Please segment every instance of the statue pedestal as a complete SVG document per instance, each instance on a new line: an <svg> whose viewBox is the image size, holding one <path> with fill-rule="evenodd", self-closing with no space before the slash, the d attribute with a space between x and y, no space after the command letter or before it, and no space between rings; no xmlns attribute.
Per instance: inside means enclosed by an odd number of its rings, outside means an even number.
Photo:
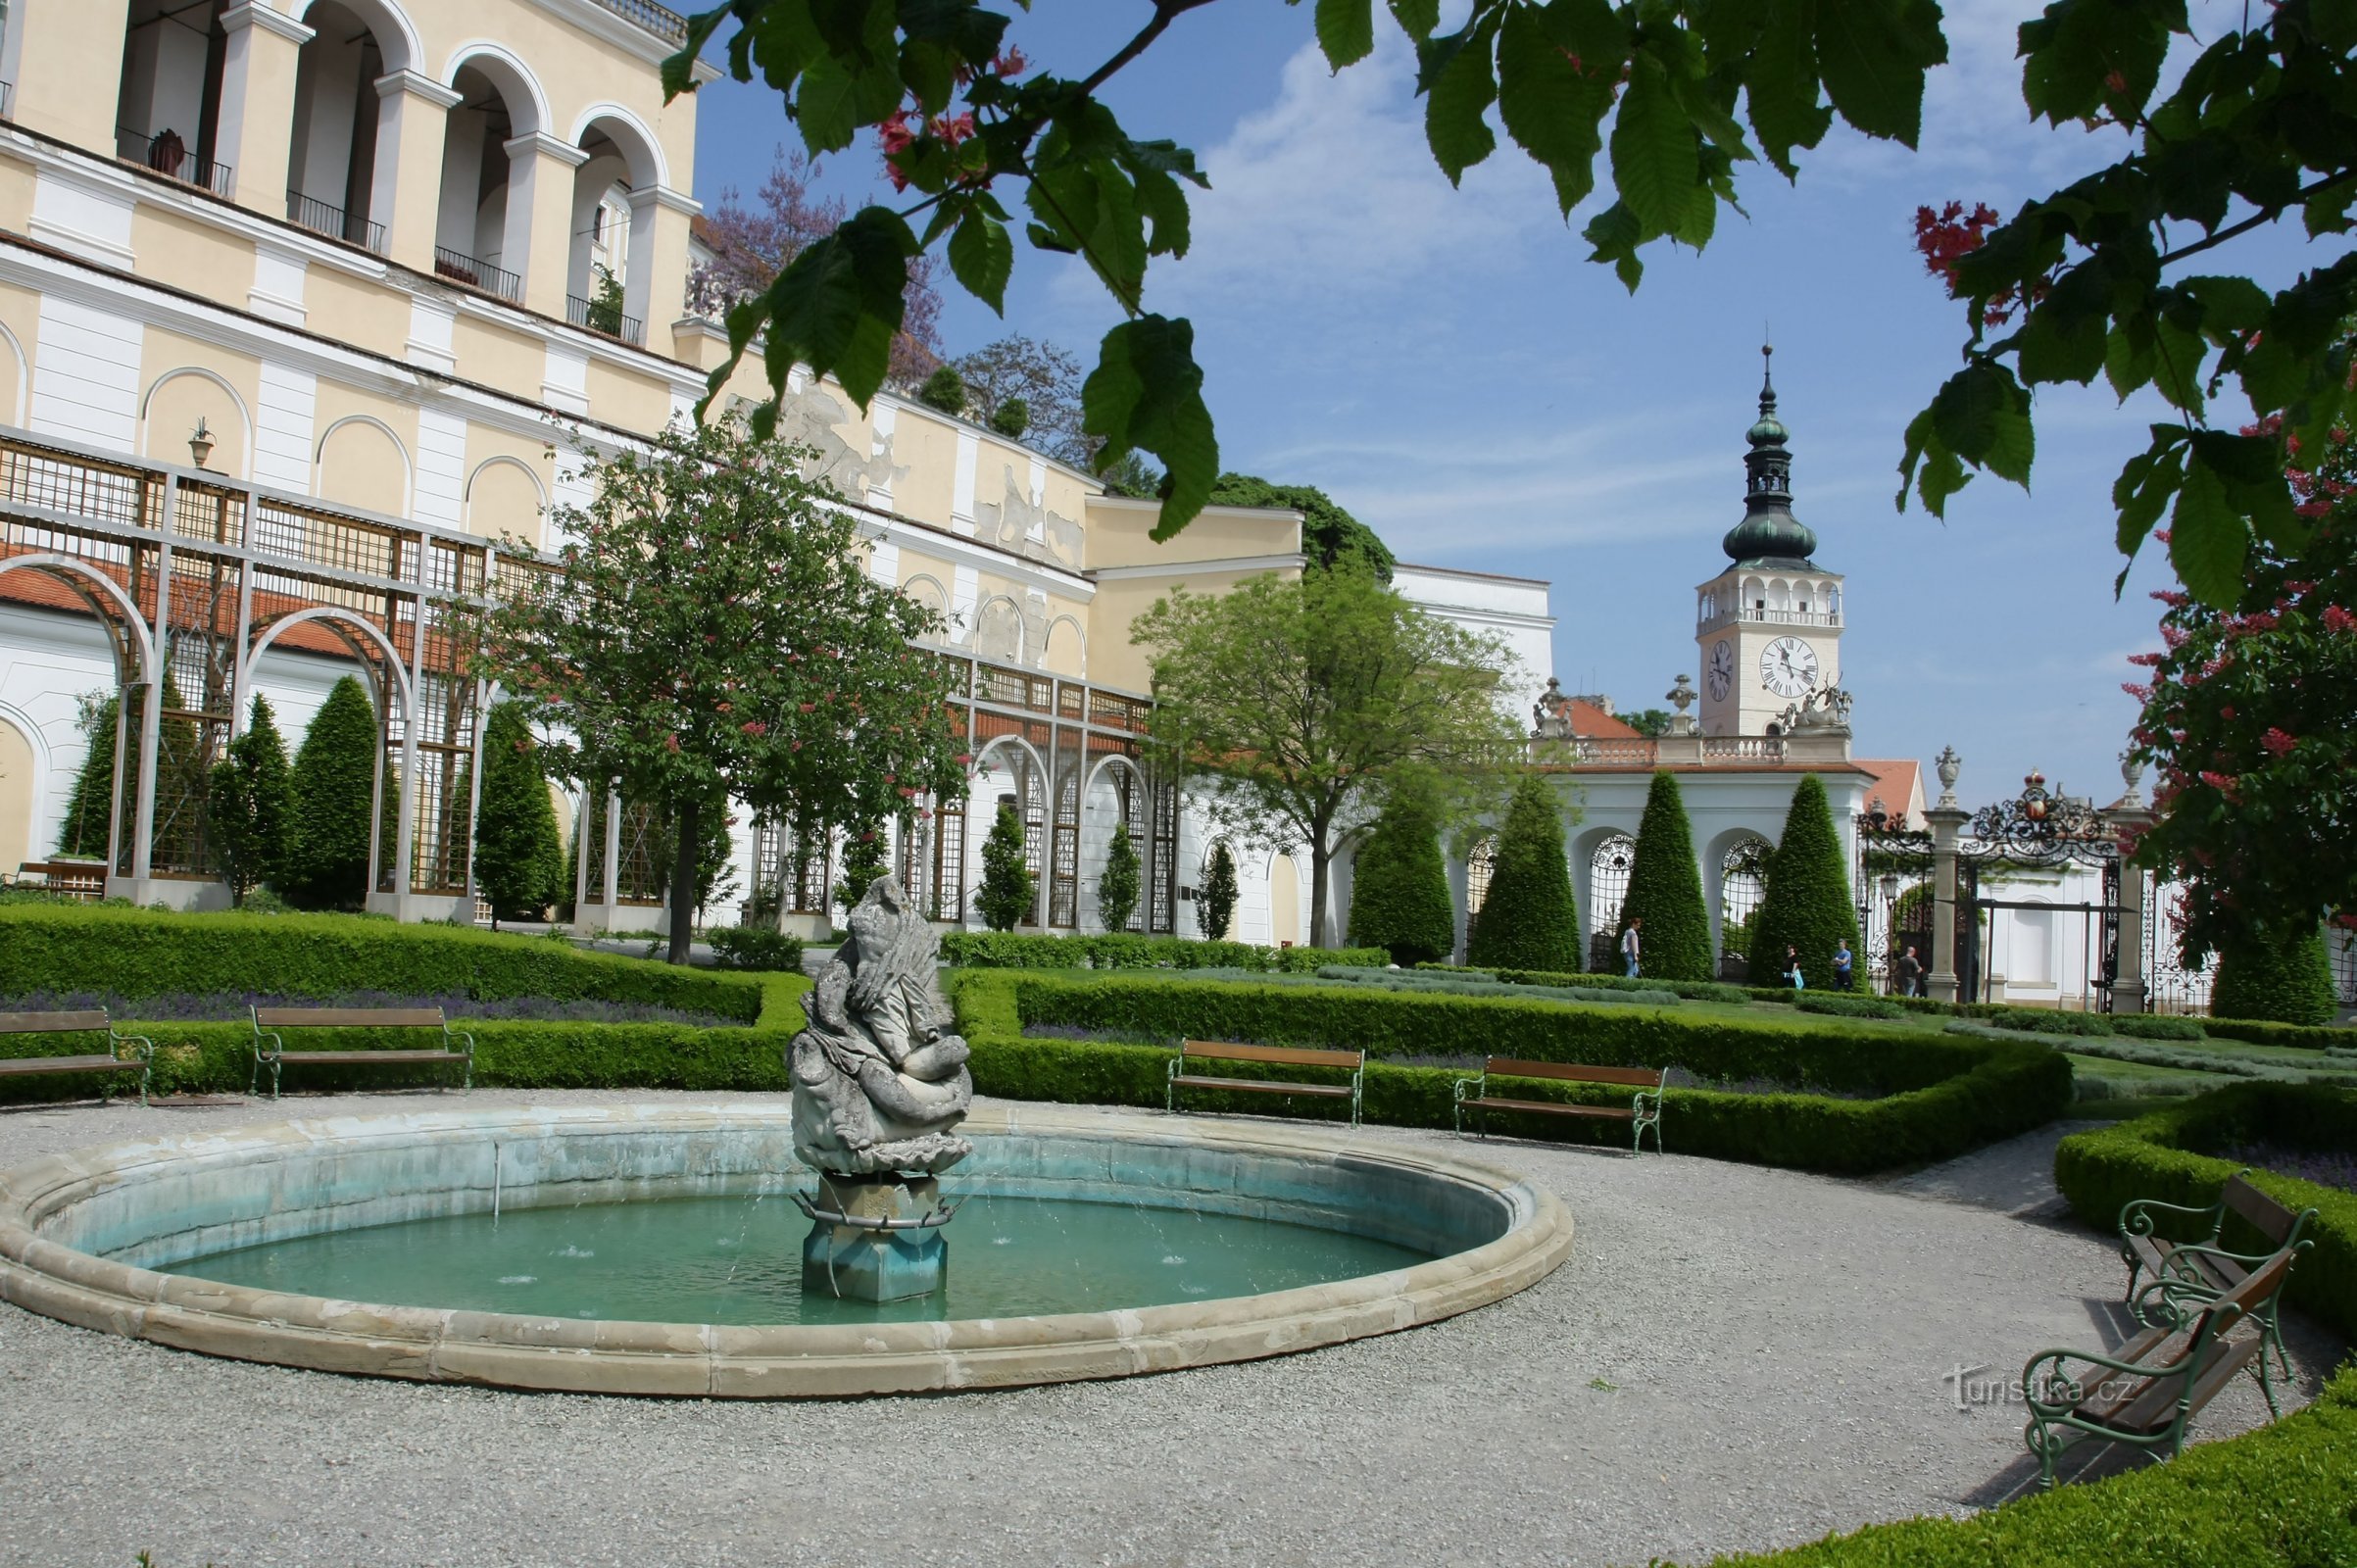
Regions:
<svg viewBox="0 0 2357 1568"><path fill-rule="evenodd" d="M942 1228L887 1229L816 1218L803 1249L803 1287L806 1292L847 1299L888 1301L927 1295L940 1288L946 1277L947 1250ZM938 1207L938 1182L927 1176L847 1176L821 1172L815 1201L816 1209L852 1220L914 1220Z"/></svg>

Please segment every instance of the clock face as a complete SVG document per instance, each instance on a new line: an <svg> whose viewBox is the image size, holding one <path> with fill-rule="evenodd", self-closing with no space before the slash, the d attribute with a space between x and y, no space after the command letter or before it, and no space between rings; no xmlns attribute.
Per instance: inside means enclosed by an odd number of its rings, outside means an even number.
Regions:
<svg viewBox="0 0 2357 1568"><path fill-rule="evenodd" d="M1820 672L1819 659L1807 643L1788 635L1770 642L1761 653L1761 678L1764 685L1774 694L1789 699L1797 699L1816 688Z"/></svg>
<svg viewBox="0 0 2357 1568"><path fill-rule="evenodd" d="M1720 639L1715 643L1710 656L1706 676L1708 694L1713 701L1723 701L1728 695L1736 674L1736 662L1733 647L1727 639Z"/></svg>

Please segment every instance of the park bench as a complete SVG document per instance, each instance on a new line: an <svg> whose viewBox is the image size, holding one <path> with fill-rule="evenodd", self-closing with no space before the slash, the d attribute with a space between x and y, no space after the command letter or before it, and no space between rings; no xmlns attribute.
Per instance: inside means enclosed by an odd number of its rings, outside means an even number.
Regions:
<svg viewBox="0 0 2357 1568"><path fill-rule="evenodd" d="M249 1092L257 1090L260 1071L267 1065L272 1075L272 1100L278 1099L283 1064L314 1065L379 1066L440 1062L464 1063L464 1089L470 1089L474 1040L469 1032L451 1030L442 1008L299 1007L252 1007L255 1066ZM319 1028L382 1030L386 1029L434 1030L440 1035L440 1046L415 1049L376 1049L315 1051L287 1051L280 1032Z"/></svg>
<svg viewBox="0 0 2357 1568"><path fill-rule="evenodd" d="M1510 1110L1632 1122L1632 1152L1641 1152L1644 1135L1650 1128L1655 1140L1657 1153L1662 1152L1660 1118L1668 1068L1655 1069L1558 1063L1489 1055L1479 1075L1457 1078L1452 1089L1454 1129L1462 1137L1464 1113L1474 1111L1483 1135L1487 1135L1486 1115L1489 1110ZM1631 1103L1625 1106L1516 1098L1493 1093L1490 1081L1493 1077L1632 1087Z"/></svg>
<svg viewBox="0 0 2357 1568"><path fill-rule="evenodd" d="M1350 1101L1351 1125L1356 1126L1359 1119L1365 1052L1318 1048L1282 1047L1186 1040L1167 1067L1166 1109L1175 1113L1177 1092L1181 1087L1345 1099ZM1347 1083L1209 1076L1188 1071L1191 1061L1237 1061L1349 1071Z"/></svg>
<svg viewBox="0 0 2357 1568"><path fill-rule="evenodd" d="M2238 1373L2254 1367L2272 1416L2278 1407L2269 1372L2262 1313L2272 1314L2293 1262L2311 1243L2302 1242L2266 1259L2232 1290L2205 1301L2183 1294L2177 1282L2159 1278L2146 1285L2145 1296L2161 1298L2163 1321L2146 1329L2110 1355L2067 1349L2043 1349L2025 1363L2022 1387L2032 1416L2024 1431L2025 1444L2039 1462L2041 1488L2053 1487L2055 1462L2067 1448L2088 1440L2135 1446L2171 1457L2182 1451L2187 1423ZM2068 1369L2076 1364L2105 1372L2092 1384ZM2234 1332L2247 1322L2255 1332Z"/></svg>
<svg viewBox="0 0 2357 1568"><path fill-rule="evenodd" d="M141 1104L146 1105L155 1047L146 1037L119 1034L105 1009L13 1012L0 1013L0 1035L104 1033L108 1050L79 1054L0 1057L0 1075L12 1076L76 1072L139 1072ZM112 1078L102 1079L102 1101L111 1098ZM137 1046L136 1054L126 1058L121 1052L125 1043Z"/></svg>
<svg viewBox="0 0 2357 1568"><path fill-rule="evenodd" d="M2200 1209L2152 1200L2134 1200L2125 1205L2119 1219L2122 1257L2129 1270L2129 1300L2136 1301L2139 1275L2176 1281L2182 1295L2216 1298L2241 1284L2252 1269L2300 1243L2301 1234L2318 1211L2312 1207L2295 1213L2248 1183L2246 1170L2227 1180L2217 1202ZM2258 1234L2266 1250L2258 1252L2234 1252L2221 1244L2230 1216L2238 1218ZM2283 1343L2273 1298L2258 1308L2262 1329L2286 1376L2290 1368ZM2199 1230L2198 1239L2176 1242L2154 1234L2159 1224L2181 1222L2176 1228Z"/></svg>

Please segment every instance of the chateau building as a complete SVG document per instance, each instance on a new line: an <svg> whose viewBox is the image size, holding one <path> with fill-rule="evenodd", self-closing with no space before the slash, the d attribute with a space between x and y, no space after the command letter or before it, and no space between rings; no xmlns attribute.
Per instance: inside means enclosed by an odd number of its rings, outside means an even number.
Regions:
<svg viewBox="0 0 2357 1568"><path fill-rule="evenodd" d="M263 692L296 737L340 676L365 679L383 727L370 906L411 918L469 912L475 746L488 694L464 675L465 603L502 569L494 541L551 547L551 510L586 500L574 452L625 445L689 413L726 350L722 328L688 308L697 97L664 102L657 67L684 38L683 19L650 0L22 0L0 12L0 865L177 906L221 902L205 821L203 775ZM1147 862L1141 928L1195 934L1187 901L1208 849L1179 795L1138 765L1149 677L1129 622L1171 586L1217 592L1252 573L1301 569L1301 518L1293 512L1214 507L1167 545L1148 539L1155 511L1027 446L887 392L862 413L832 383L796 376L780 421L859 513L873 573L944 612L977 766L968 800L943 803L895 849L899 874L937 919L967 919L984 826L1003 799L1022 812L1040 889L1035 927L1094 929L1096 876L1116 821L1127 821ZM582 924L650 927L662 916L647 811L594 792L565 801ZM1545 675L1546 585L1407 567L1403 584L1442 612L1506 635ZM793 923L824 925L832 858L824 835L748 818L736 824L740 889L781 885ZM86 702L120 697L114 813L97 862L57 859L67 803L87 755ZM1243 852L1235 936L1269 943L1306 937L1306 856ZM731 395L767 394L750 363Z"/></svg>

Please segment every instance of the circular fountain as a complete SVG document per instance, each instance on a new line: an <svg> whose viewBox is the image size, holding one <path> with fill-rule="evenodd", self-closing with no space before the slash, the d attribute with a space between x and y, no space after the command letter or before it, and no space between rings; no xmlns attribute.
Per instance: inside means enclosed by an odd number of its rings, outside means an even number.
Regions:
<svg viewBox="0 0 2357 1568"><path fill-rule="evenodd" d="M319 1118L55 1155L0 1174L0 1298L69 1322L192 1350L321 1370L544 1390L766 1398L941 1391L1129 1375L1296 1351L1429 1322L1498 1299L1539 1280L1569 1253L1573 1222L1558 1200L1514 1175L1450 1157L1406 1154L1353 1135L1276 1123L986 1105L963 1124L974 1151L943 1184L959 1205L957 1263L941 1291L889 1303L806 1293L790 1225L817 1176L796 1153L791 1110L766 1104L538 1108ZM616 1226L662 1245L615 1248ZM684 1300L694 1320L656 1320Z"/></svg>
<svg viewBox="0 0 2357 1568"><path fill-rule="evenodd" d="M805 1004L808 1025L787 1043L791 1106L545 1108L312 1120L52 1157L0 1175L0 1298L67 1321L214 1354L352 1373L582 1392L767 1397L915 1392L1116 1376L1281 1353L1428 1322L1498 1298L1540 1279L1569 1252L1572 1223L1558 1200L1513 1176L1462 1161L1378 1152L1363 1140L1260 1124L1009 1109L969 1117L974 1087L936 980L936 935L889 877L871 885ZM947 1225L962 1215L954 1269Z"/></svg>

